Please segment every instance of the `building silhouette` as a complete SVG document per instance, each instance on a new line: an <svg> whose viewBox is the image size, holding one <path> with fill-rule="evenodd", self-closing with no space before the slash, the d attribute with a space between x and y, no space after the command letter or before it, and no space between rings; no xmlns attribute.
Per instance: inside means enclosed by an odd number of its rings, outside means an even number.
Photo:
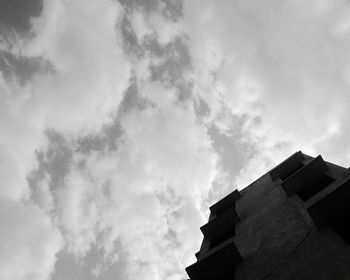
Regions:
<svg viewBox="0 0 350 280"><path fill-rule="evenodd" d="M321 156L313 157L306 155L299 151L294 154L241 191L236 190L210 207L210 214L209 221L204 225L200 229L204 236L200 250L196 254L197 261L185 269L191 280L227 280L231 279L244 280L311 280L333 279L340 280L350 279L350 171L346 168L324 161Z"/></svg>

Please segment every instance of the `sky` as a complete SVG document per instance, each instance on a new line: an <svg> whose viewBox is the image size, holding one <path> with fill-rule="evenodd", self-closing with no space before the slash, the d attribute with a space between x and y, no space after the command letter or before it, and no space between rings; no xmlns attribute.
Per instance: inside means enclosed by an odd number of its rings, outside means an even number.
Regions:
<svg viewBox="0 0 350 280"><path fill-rule="evenodd" d="M186 279L184 268L194 262L202 238L199 227L207 221L209 206L235 189L242 189L294 152L300 150L312 156L320 154L327 160L346 167L350 166L350 133L348 121L350 116L350 2L339 0L272 0L267 2L254 0L87 0L0 0L0 280L108 280L112 279L135 280Z"/></svg>

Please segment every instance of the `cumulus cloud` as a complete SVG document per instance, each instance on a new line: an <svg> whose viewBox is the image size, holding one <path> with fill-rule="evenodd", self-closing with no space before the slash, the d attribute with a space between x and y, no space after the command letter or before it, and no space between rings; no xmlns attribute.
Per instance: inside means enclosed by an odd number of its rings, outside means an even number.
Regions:
<svg viewBox="0 0 350 280"><path fill-rule="evenodd" d="M28 33L22 33L29 26L21 27L20 33L16 28L5 32L1 42L0 111L0 125L2 129L0 137L1 171L2 179L0 191L2 203L1 222L3 227L1 243L5 246L0 261L2 279L48 279L54 269L55 255L62 248L61 234L57 229L53 217L48 214L53 202L53 198L48 186L50 178L46 176L46 181L40 182L41 198L45 206L39 209L30 199L31 191L28 187L27 177L38 164L35 151L47 148L48 142L44 132L48 129L55 129L66 135L80 135L96 129L112 120L113 111L117 108L121 100L122 93L129 83L129 74L128 63L123 57L115 25L122 12L119 3L112 1L101 1L85 6L83 2L55 1L44 1L41 14L27 21L31 23ZM4 36L10 32L11 36ZM30 18L31 14L24 15Z"/></svg>
<svg viewBox="0 0 350 280"><path fill-rule="evenodd" d="M200 244L200 233L197 229L204 221L203 208L216 171L217 157L212 149L206 126L201 125L195 112L192 100L182 97L187 85L183 76L189 64L183 33L175 30L169 35L161 29L153 33L158 21L172 29L175 22L171 12L165 12L164 6L156 6L160 14L143 14L151 32L144 32L134 28L134 14L130 11L117 19L114 12L111 19L100 20L101 6L94 8L62 3L48 5L42 17L34 22L40 40L26 44L28 52L37 56L39 51L45 51L46 57L56 68L51 78L39 77L34 82L53 91L44 101L51 104L59 94L78 100L81 107L75 112L76 103L56 103L56 110L68 110L68 115L58 119L50 119L51 113L43 112L51 130L46 133L48 143L37 155L38 165L30 175L31 199L53 219L62 236L64 254L59 254L60 258L67 258L67 253L84 262L93 248L101 249L104 257L97 262L94 274L101 277L106 269L123 258L125 277L129 279L176 279L184 275L184 268L193 258L193 252ZM118 110L116 105L122 99L118 94L126 69L122 63L125 56L134 69L134 77L124 95ZM113 56L116 46L109 33L104 30L112 21L120 31L124 54L123 58ZM96 19L93 32L99 34L105 41L97 41L85 32L84 17ZM105 108L103 103L110 93L115 101ZM86 45L95 46L97 51L87 54ZM63 86L68 92L61 92L61 81L68 82L71 87ZM62 275L61 271L56 271L52 278ZM52 89L51 79L57 87ZM133 59L141 54L138 62ZM52 38L52 29L57 33ZM107 115L114 108L114 114ZM106 22L102 29L97 29Z"/></svg>
<svg viewBox="0 0 350 280"><path fill-rule="evenodd" d="M219 4L201 0L201 9L197 9L197 1L185 2L185 29L191 40L189 47L195 66L194 79L196 92L210 107L212 120L217 119L220 127L226 131L234 125L231 118L223 118L222 113L226 108L236 119L243 120L241 139L252 147L247 166L242 169L237 181L241 188L296 149L301 149L312 154L322 153L328 159L345 164L349 161L348 152L340 151L334 141L338 138L346 150L347 133L339 127L347 124L348 77L348 38L340 34L347 34L346 14L350 8L345 0L337 3L329 1L311 1L307 3L291 1L276 1L267 5L253 1L223 1Z"/></svg>
<svg viewBox="0 0 350 280"><path fill-rule="evenodd" d="M39 279L44 280L49 278L53 270L54 264L56 260L56 252L60 249L61 239L60 233L54 229L50 220L37 206L30 205L21 205L9 199L1 198L0 209L0 220L2 228L0 232L1 243L0 264L1 278L5 280L16 279Z"/></svg>
<svg viewBox="0 0 350 280"><path fill-rule="evenodd" d="M346 145L349 138L347 131L349 78L349 9L348 3L323 0L303 1L275 1L269 5L250 1L137 1L62 1L44 1L41 14L33 13L37 18L23 19L21 27L8 31L0 44L0 123L3 131L0 135L1 221L7 228L1 232L3 250L0 254L1 279L38 279L111 279L111 271L115 272L114 277L125 279L184 279L184 268L192 262L202 240L199 228L207 218L209 204L236 188L242 188L298 148L313 155L320 153L327 159L343 164L349 162L350 152ZM10 251L8 244L19 249Z"/></svg>
<svg viewBox="0 0 350 280"><path fill-rule="evenodd" d="M120 253L114 246L119 243L126 256L125 273L129 279L139 278L148 279L175 279L183 274L183 267L193 259L193 252L199 246L200 233L197 229L204 220L204 216L201 210L215 176L217 158L211 147L211 143L205 127L199 126L191 103L176 105L176 94L163 88L160 83L144 85L139 95L152 103L145 108L131 108L118 120L124 133L115 140L119 142L113 150L104 149L100 150L92 149L88 152L82 152L78 147L73 154L68 174L63 175L65 180L57 180L58 184L54 186L55 203L53 212L70 252L83 259L94 245L104 250L105 258L100 263L113 259L117 260ZM40 183L32 187L36 190L36 197L40 197ZM48 162L53 161L46 155L43 160ZM39 181L45 181L44 176Z"/></svg>

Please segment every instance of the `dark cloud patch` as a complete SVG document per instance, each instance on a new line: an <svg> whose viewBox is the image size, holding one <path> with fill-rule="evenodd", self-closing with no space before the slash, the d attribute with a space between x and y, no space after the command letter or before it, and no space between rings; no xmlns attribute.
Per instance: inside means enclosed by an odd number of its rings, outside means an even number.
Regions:
<svg viewBox="0 0 350 280"><path fill-rule="evenodd" d="M159 57L164 55L164 47L159 44L156 33L151 34L145 35L142 41L142 46L147 50L153 55Z"/></svg>
<svg viewBox="0 0 350 280"><path fill-rule="evenodd" d="M119 109L121 114L126 113L132 109L132 108L142 106L142 105L139 100L137 86L135 78L131 83L128 89L125 91L123 100L120 105Z"/></svg>
<svg viewBox="0 0 350 280"><path fill-rule="evenodd" d="M192 83L187 81L184 79L183 79L177 83L178 97L179 101L184 101L190 99L192 96L192 91L193 85Z"/></svg>
<svg viewBox="0 0 350 280"><path fill-rule="evenodd" d="M191 59L187 45L187 38L184 36L177 36L175 39L164 46L160 45L155 35L150 36L146 36L143 42L144 47L152 52L152 54L158 57L164 57L168 59L172 59L176 61L182 68L187 68L191 63Z"/></svg>
<svg viewBox="0 0 350 280"><path fill-rule="evenodd" d="M179 240L178 239L176 231L168 225L169 227L169 228L165 236L164 235L165 241L166 239L169 244L169 246L173 248L177 248L181 247L181 244Z"/></svg>
<svg viewBox="0 0 350 280"><path fill-rule="evenodd" d="M173 21L176 21L183 16L183 0L160 0L162 1L156 0L119 0L122 6L129 11L137 10L148 14L152 12L160 12L167 18Z"/></svg>
<svg viewBox="0 0 350 280"><path fill-rule="evenodd" d="M114 120L112 124L107 125L103 127L102 131L96 134L92 135L88 135L78 139L78 146L76 150L78 152L84 153L86 154L92 151L117 150L117 141L123 134L123 130L118 120Z"/></svg>
<svg viewBox="0 0 350 280"><path fill-rule="evenodd" d="M196 114L200 119L204 117L209 115L210 113L210 108L208 104L200 98L195 102L194 103L194 109L196 113Z"/></svg>
<svg viewBox="0 0 350 280"><path fill-rule="evenodd" d="M47 61L40 57L29 57L21 56L17 57L9 52L4 51L0 51L0 69L5 79L14 79L18 81L22 85L31 80L34 75L40 73L45 73L53 71L53 66Z"/></svg>
<svg viewBox="0 0 350 280"><path fill-rule="evenodd" d="M245 165L247 158L246 159L248 149L242 141L240 141L241 135L239 135L239 128L234 128L230 130L227 134L220 131L219 127L213 125L208 128L208 133L212 140L212 146L215 151L220 157L220 166L222 166L227 173L228 171L230 178L234 178L238 173L241 168Z"/></svg>
<svg viewBox="0 0 350 280"><path fill-rule="evenodd" d="M171 19L174 21L176 21L183 16L183 1L181 0L166 0L168 1L163 1L165 5L165 9L164 7L163 12L164 13L166 17Z"/></svg>
<svg viewBox="0 0 350 280"><path fill-rule="evenodd" d="M155 37L146 38L144 42L145 47L151 52L151 54L161 59L161 63L154 63L149 66L152 81L160 81L165 88L170 88L175 87L178 91L179 100L187 100L192 94L192 84L185 79L184 75L191 67L191 61L189 52L186 43L186 38L177 36L175 40L163 46L161 46Z"/></svg>
<svg viewBox="0 0 350 280"><path fill-rule="evenodd" d="M123 42L123 49L127 55L133 56L136 57L141 57L144 55L144 51L142 47L140 45L137 38L135 31L134 31L132 26L127 15L124 15L120 23L120 32Z"/></svg>
<svg viewBox="0 0 350 280"><path fill-rule="evenodd" d="M93 151L101 152L106 151L110 151L118 149L118 144L123 141L123 136L124 132L120 123L120 119L126 114L135 109L140 110L153 105L147 100L139 96L135 77L131 79L129 88L125 91L124 96L113 122L105 126L99 131L94 134L85 135L76 140L75 144L68 143L64 137L57 132L49 129L46 133L49 142L47 150L37 152L38 168L32 171L27 178L32 192L32 198L36 203L40 191L38 188L39 183L48 176L50 178L49 182L51 191L54 191L57 186L62 185L67 174L68 174L74 152L88 154ZM82 168L84 164L83 161L81 166Z"/></svg>
<svg viewBox="0 0 350 280"><path fill-rule="evenodd" d="M93 135L84 136L78 140L78 145L77 152L88 153L91 151L116 150L118 147L118 140L122 140L123 132L122 126L120 124L120 119L126 114L135 109L142 110L147 107L153 106L151 102L141 97L138 93L136 78L135 77L130 80L130 85L124 93L124 97L120 105L117 113L115 119L112 124L106 125L103 127L102 131L97 134Z"/></svg>
<svg viewBox="0 0 350 280"><path fill-rule="evenodd" d="M151 102L144 98L139 95L138 90L137 84L136 77L133 77L130 82L130 85L124 94L124 97L119 107L118 116L118 117L122 117L122 115L127 113L136 108L136 109L141 110L147 107L154 106Z"/></svg>
<svg viewBox="0 0 350 280"><path fill-rule="evenodd" d="M64 178L68 174L73 152L69 147L65 140L61 135L54 131L48 130L46 133L49 143L47 151L37 151L38 168L32 171L29 175L27 179L31 190L31 197L33 201L39 205L41 204L40 198L41 192L39 185L41 181L45 179L46 175L50 177L49 184L51 192L53 192L59 185L63 184Z"/></svg>
<svg viewBox="0 0 350 280"><path fill-rule="evenodd" d="M118 0L123 7L130 11L135 10L139 10L149 13L158 9L159 3L161 1L157 0Z"/></svg>
<svg viewBox="0 0 350 280"><path fill-rule="evenodd" d="M187 44L187 38L184 36L178 36L173 40L165 45L160 44L156 32L145 35L142 39L138 38L129 18L131 13L136 10L146 13L163 11L167 13L167 18L174 20L182 15L182 1L158 1L148 0L144 1L132 0L128 1L120 0L120 3L124 6L127 11L123 17L119 26L123 42L123 49L127 55L139 59L147 56L151 58L151 62L149 66L152 81L160 81L165 88L174 88L177 90L179 102L189 99L192 95L192 84L184 78L185 71L189 70L191 65L191 60Z"/></svg>
<svg viewBox="0 0 350 280"><path fill-rule="evenodd" d="M232 183L243 167L244 168L251 157L253 152L251 146L244 142L241 127L245 120L240 118L232 119L232 127L226 131L221 131L220 128L213 124L208 129L208 134L212 141L212 146L214 150L219 157L218 165L223 172L219 172L219 175L216 177L208 194L208 200L205 202L209 205L216 201L220 198L228 194L239 186L232 185ZM206 112L206 108L202 109Z"/></svg>
<svg viewBox="0 0 350 280"><path fill-rule="evenodd" d="M171 188L170 187L166 187L164 191L160 191L156 193L156 196L160 203L162 205L166 207L171 207L176 208L176 205L180 205L182 202L181 197L177 196L176 192Z"/></svg>
<svg viewBox="0 0 350 280"><path fill-rule="evenodd" d="M168 215L167 220L168 230L164 237L164 239L168 242L170 247L177 248L181 247L181 245L178 239L176 231L173 229L170 220L174 217L178 216L178 206L182 204L182 198L176 195L175 191L168 187L163 191L160 191L155 194L160 204L169 209L173 209L168 212L167 217Z"/></svg>
<svg viewBox="0 0 350 280"><path fill-rule="evenodd" d="M0 0L0 27L1 33L5 32L9 30L15 30L16 32L23 33L27 32L31 29L30 18L33 17L38 17L41 13L43 6L43 0Z"/></svg>
<svg viewBox="0 0 350 280"><path fill-rule="evenodd" d="M165 61L158 64L154 64L150 65L150 69L152 82L153 81L161 81L163 85L167 88L169 88L176 85L176 84L182 80L182 73L183 75L182 68L183 68L175 59L171 58Z"/></svg>
<svg viewBox="0 0 350 280"><path fill-rule="evenodd" d="M56 185L63 183L63 179L69 170L69 164L71 160L73 153L71 149L68 144L63 137L58 133L54 131L50 130L46 133L49 140L49 146L47 151L39 156L39 162L44 170L50 175L53 184Z"/></svg>

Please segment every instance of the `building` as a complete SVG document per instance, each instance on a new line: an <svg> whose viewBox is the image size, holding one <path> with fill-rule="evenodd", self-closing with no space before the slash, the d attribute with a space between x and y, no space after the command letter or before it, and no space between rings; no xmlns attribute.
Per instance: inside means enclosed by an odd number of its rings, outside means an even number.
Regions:
<svg viewBox="0 0 350 280"><path fill-rule="evenodd" d="M185 268L191 280L226 280L230 279L245 280L295 280L350 279L350 171L346 168L324 161L321 156L311 157L299 151L294 154L241 191L236 190L210 207L210 215L208 223L200 228L204 237L200 250L196 254L197 262Z"/></svg>

